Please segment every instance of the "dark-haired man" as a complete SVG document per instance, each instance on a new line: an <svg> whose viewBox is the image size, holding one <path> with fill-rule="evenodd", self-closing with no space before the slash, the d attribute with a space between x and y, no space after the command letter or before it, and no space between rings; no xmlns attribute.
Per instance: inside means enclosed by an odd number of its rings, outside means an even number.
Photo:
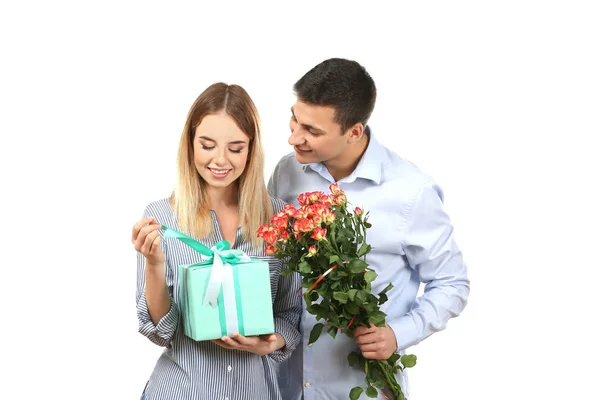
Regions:
<svg viewBox="0 0 600 400"><path fill-rule="evenodd" d="M378 293L391 282L395 287L388 293L389 300L381 309L387 313L386 327L357 327L354 339L339 334L335 339L325 334L312 345L308 345L308 334L317 320L305 311L302 318L303 346L299 346L291 358L280 365L278 378L284 400L346 399L351 388L364 385L364 372L348 367L347 355L358 348L367 359L386 359L396 351L402 352L437 331L444 329L449 319L458 316L466 305L469 292L469 281L462 255L453 238L453 227L442 206L443 192L433 179L377 141L368 124L376 99L375 83L364 67L355 61L333 58L318 64L294 84L297 100L291 110L289 145L293 146L294 152L282 158L270 178L269 189L271 195L298 206L297 197L302 192L321 190L327 193L330 183L337 182L352 204L370 212L369 221L373 225L368 234L368 242L373 247L366 260L379 276L372 286L373 293ZM398 379L407 395L406 376L400 375ZM417 297L420 283L425 283L424 295Z"/></svg>

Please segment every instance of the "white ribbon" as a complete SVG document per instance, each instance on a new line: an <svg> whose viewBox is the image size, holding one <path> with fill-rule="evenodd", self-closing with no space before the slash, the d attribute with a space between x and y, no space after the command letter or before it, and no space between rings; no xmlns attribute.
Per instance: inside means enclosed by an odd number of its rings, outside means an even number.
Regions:
<svg viewBox="0 0 600 400"><path fill-rule="evenodd" d="M225 314L227 335L231 336L235 333L239 333L238 322L238 317L235 292L233 273L232 265L225 265L223 268L223 279L222 283L223 293L223 298Z"/></svg>
<svg viewBox="0 0 600 400"><path fill-rule="evenodd" d="M225 257L230 254L233 254L239 258L239 263L251 262L250 257L240 250L227 250L219 251L216 247L212 247L213 255L212 257L201 255L203 261L207 261L212 258L213 263L211 273L204 300L203 305L209 304L215 309L218 305L218 298L219 292L224 282L224 278L225 270L228 269L231 276L231 292L223 293L225 306L227 306L233 298L233 303L235 306L235 293L233 289L233 278L230 264L224 263L221 257ZM232 297L228 300L226 299Z"/></svg>

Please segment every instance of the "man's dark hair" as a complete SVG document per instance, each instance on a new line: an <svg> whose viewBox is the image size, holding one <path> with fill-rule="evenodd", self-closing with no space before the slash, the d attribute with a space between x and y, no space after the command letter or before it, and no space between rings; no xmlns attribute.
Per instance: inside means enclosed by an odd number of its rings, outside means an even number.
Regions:
<svg viewBox="0 0 600 400"><path fill-rule="evenodd" d="M376 89L374 81L364 67L355 61L338 58L333 58L324 61L314 67L294 84L294 91L299 100L311 105L328 106L335 108L335 121L341 125L343 133L359 121L365 127L375 106L376 96Z"/></svg>

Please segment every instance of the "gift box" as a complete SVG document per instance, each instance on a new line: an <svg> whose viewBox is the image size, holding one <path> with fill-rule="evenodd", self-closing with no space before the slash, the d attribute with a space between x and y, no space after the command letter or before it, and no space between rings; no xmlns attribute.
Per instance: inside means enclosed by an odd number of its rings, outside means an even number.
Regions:
<svg viewBox="0 0 600 400"><path fill-rule="evenodd" d="M250 336L274 333L274 328L269 267L268 263L251 258L240 250L231 250L228 241L221 241L210 249L199 242L164 225L165 238L173 237L178 239L200 253L203 261L195 264L178 266L179 286L179 306L182 317L185 335L197 341L216 339L238 333L244 336Z"/></svg>

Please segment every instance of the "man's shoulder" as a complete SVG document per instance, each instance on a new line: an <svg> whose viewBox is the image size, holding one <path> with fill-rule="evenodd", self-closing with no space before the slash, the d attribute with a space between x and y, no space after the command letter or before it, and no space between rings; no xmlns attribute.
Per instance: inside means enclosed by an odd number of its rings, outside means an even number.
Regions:
<svg viewBox="0 0 600 400"><path fill-rule="evenodd" d="M399 186L414 192L419 192L425 187L435 184L434 178L424 171L417 165L413 162L401 156L387 147L383 146L384 150L383 155L382 182L390 184L394 186Z"/></svg>
<svg viewBox="0 0 600 400"><path fill-rule="evenodd" d="M275 168L278 171L290 172L291 171L302 171L303 166L296 159L295 154L296 153L292 152L285 155L280 159Z"/></svg>

